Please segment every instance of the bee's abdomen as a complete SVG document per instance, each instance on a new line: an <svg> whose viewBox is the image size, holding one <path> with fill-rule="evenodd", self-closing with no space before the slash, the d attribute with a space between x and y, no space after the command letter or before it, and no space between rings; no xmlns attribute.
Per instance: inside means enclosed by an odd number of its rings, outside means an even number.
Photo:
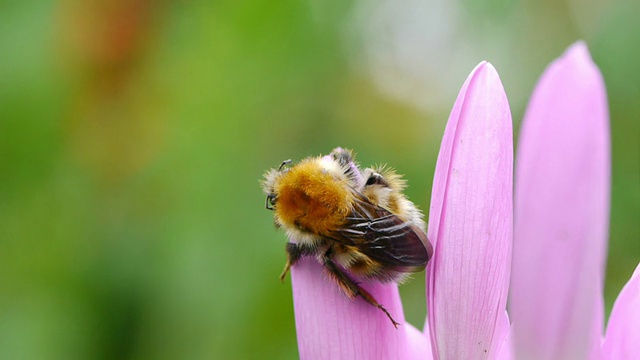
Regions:
<svg viewBox="0 0 640 360"><path fill-rule="evenodd" d="M346 186L340 181L334 178L332 174L325 171L312 162L303 162L284 175L277 187L276 192L277 196L276 215L280 223L285 226L292 226L304 231L322 235L335 230L344 223L345 217L349 214L352 195Z"/></svg>

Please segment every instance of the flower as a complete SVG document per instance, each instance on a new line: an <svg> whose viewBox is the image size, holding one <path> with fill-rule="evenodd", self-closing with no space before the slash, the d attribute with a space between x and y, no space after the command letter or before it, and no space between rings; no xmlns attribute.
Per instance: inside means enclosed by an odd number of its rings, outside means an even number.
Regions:
<svg viewBox="0 0 640 360"><path fill-rule="evenodd" d="M428 235L434 246L434 255L427 268L428 322L423 332L405 323L397 285L373 283L362 284L402 325L396 331L382 312L363 301L346 299L333 283L323 279L321 266L314 259L303 259L291 269L300 359L628 359L640 353L640 264L614 304L604 340L602 295L608 226L610 182L610 150L606 93L601 74L591 60L585 44L577 42L545 71L532 97L523 122L516 166L514 200L512 185L513 153L511 118L508 102L498 75L490 63L483 62L476 67L463 85L450 116L441 146L435 173L430 210ZM509 297L510 321L506 311L507 293Z"/></svg>
<svg viewBox="0 0 640 360"><path fill-rule="evenodd" d="M314 259L302 259L291 270L298 343L301 359L380 359L487 358L499 353L509 327L505 312L509 278L513 204L512 193L513 146L510 110L499 76L491 64L483 62L474 69L463 86L450 116L438 159L431 202L429 236L436 249L428 270L427 283L430 317L423 333L405 322L397 284L365 283L361 284L402 324L397 331L382 312L360 299L350 300L340 294L335 285L323 278L321 266Z"/></svg>
<svg viewBox="0 0 640 360"><path fill-rule="evenodd" d="M514 252L509 312L513 321L514 352L517 359L627 359L633 354L640 354L640 298L638 270L621 293L614 307L604 343L601 348L603 321L603 300L602 296L608 229L610 185L610 167L609 120L605 86L600 72L591 59L586 44L579 42L570 47L561 57L550 65L542 76L534 92L523 121L516 165Z"/></svg>

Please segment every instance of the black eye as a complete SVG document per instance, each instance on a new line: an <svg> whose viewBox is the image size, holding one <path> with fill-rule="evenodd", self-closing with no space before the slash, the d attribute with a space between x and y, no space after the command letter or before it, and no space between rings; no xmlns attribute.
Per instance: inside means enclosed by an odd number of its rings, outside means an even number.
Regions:
<svg viewBox="0 0 640 360"><path fill-rule="evenodd" d="M366 184L367 186L372 185L376 183L376 177L377 176L373 175L371 176L370 176L366 182Z"/></svg>

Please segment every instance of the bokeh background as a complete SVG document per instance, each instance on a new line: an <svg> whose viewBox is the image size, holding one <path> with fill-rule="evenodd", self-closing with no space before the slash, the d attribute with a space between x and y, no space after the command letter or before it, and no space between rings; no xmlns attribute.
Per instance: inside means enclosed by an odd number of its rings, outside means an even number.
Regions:
<svg viewBox="0 0 640 360"><path fill-rule="evenodd" d="M276 280L284 262L284 235L275 230L258 183L263 171L289 158L296 160L341 146L355 149L362 164L389 163L409 179L408 195L424 209L428 208L435 162L445 123L460 87L477 62L490 60L499 72L511 103L516 137L528 98L542 70L574 41L584 38L605 78L610 102L613 155L613 187L606 295L607 312L640 259L640 24L640 2L587 0L539 1L357 0L252 1L67 0L61 1L2 1L0 7L0 359L291 359L297 357L290 283ZM425 320L424 274L401 288L408 319L420 328Z"/></svg>

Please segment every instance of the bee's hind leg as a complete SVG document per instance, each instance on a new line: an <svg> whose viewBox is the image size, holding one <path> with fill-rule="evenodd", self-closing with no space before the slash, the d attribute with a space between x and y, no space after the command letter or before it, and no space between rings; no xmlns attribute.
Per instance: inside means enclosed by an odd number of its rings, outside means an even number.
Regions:
<svg viewBox="0 0 640 360"><path fill-rule="evenodd" d="M399 323L395 321L389 312L380 304L379 304L371 294L362 288L355 282L351 279L340 269L336 265L331 259L331 249L329 249L322 258L325 266L333 280L335 280L343 291L349 298L353 298L359 295L370 304L378 308L385 313L392 323L397 330Z"/></svg>

